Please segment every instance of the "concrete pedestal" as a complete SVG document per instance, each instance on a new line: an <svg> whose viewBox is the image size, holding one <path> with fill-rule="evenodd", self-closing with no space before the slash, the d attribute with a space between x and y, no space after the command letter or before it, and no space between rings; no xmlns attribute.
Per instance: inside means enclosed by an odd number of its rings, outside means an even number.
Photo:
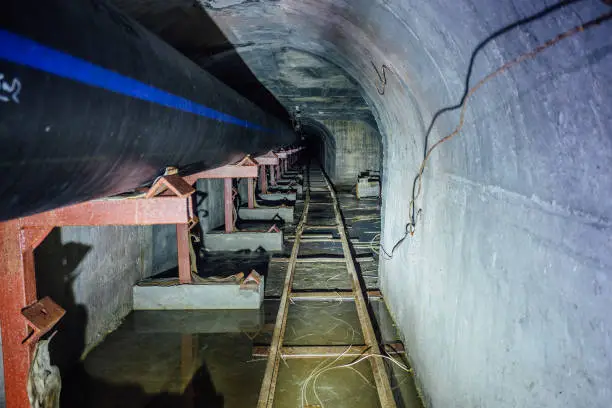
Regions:
<svg viewBox="0 0 612 408"><path fill-rule="evenodd" d="M278 216L286 223L293 224L294 214L294 208L292 205L287 207L260 207L249 209L251 208L241 207L239 210L239 217L244 220L273 220Z"/></svg>
<svg viewBox="0 0 612 408"><path fill-rule="evenodd" d="M273 186L268 189L271 193L278 192L284 192L296 190L297 194L302 194L303 192L303 186L301 185L287 186L289 185L276 185L274 186Z"/></svg>
<svg viewBox="0 0 612 408"><path fill-rule="evenodd" d="M293 179L299 180L303 180L303 176L301 173L293 172L290 172L283 174L281 180L284 179L294 180Z"/></svg>
<svg viewBox="0 0 612 408"><path fill-rule="evenodd" d="M263 309L242 309L238 310L201 310L188 312L182 311L147 312L135 313L131 317L136 333L174 333L193 334L254 332L261 330L264 324L264 314Z"/></svg>
<svg viewBox="0 0 612 408"><path fill-rule="evenodd" d="M296 201L296 193L294 192L285 192L283 193L277 193L259 194L259 198L263 200L272 201L279 201L283 200Z"/></svg>
<svg viewBox="0 0 612 408"><path fill-rule="evenodd" d="M259 309L264 299L264 282L262 277L262 283L244 288L237 284L209 284L201 285L191 284L171 286L133 286L133 298L134 310L189 310L212 309Z"/></svg>
<svg viewBox="0 0 612 408"><path fill-rule="evenodd" d="M261 247L267 251L281 251L283 248L283 236L282 232L265 232L243 231L228 233L221 231L212 231L204 234L204 245L207 250L212 251L226 251L249 250L254 251Z"/></svg>

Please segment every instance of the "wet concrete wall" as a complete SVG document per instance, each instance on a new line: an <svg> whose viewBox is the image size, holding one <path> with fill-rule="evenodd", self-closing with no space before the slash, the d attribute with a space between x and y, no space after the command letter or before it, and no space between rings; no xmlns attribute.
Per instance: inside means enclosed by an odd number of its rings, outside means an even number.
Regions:
<svg viewBox="0 0 612 408"><path fill-rule="evenodd" d="M154 275L168 270L169 269L177 267L178 263L177 254L176 226L172 225L154 225L152 228L152 243L153 247L152 252L153 259L152 264L152 274Z"/></svg>
<svg viewBox="0 0 612 408"><path fill-rule="evenodd" d="M197 182L198 195L197 202L197 211L202 231L204 233L224 225L224 181L221 179L202 179Z"/></svg>
<svg viewBox="0 0 612 408"><path fill-rule="evenodd" d="M68 312L57 326L58 333L52 342L52 356L54 363L63 368L67 368L79 359L81 355L95 345L109 332L115 329L126 315L132 310L132 287L135 282L151 274L152 248L151 227L56 227L35 251L37 289L39 298L49 295Z"/></svg>
<svg viewBox="0 0 612 408"><path fill-rule="evenodd" d="M335 155L334 165L336 166L330 176L337 186L351 186L356 184L358 175L362 172L369 170L379 171L382 163L381 150L381 138L379 132L363 121L334 120L332 121L323 121L324 125L329 129L335 141L335 148L333 152ZM325 157L329 156L329 152L325 152ZM327 159L326 162L333 162Z"/></svg>
<svg viewBox="0 0 612 408"><path fill-rule="evenodd" d="M607 407L612 393L612 314L612 244L612 201L612 141L608 132L612 125L612 54L609 24L578 35L513 68L486 84L470 99L461 133L432 153L424 175L422 192L416 201L418 213L416 231L381 266L382 289L402 333L429 407ZM580 1L506 32L482 47L478 45L498 29L540 11L544 4L525 0L494 2L486 0L441 1L287 0L280 6L275 2L206 1L206 10L234 43L253 44L238 51L263 83L275 81L281 63L273 64L285 50L298 50L340 68L358 83L383 136L383 243L388 252L403 235L409 214L413 180L421 164L427 135L429 146L451 132L460 121L457 109L442 114L426 132L437 111L460 103L468 81L471 86L501 65L566 30L610 9L600 1ZM332 109L311 103L312 115L329 115ZM341 109L333 119L344 120Z"/></svg>

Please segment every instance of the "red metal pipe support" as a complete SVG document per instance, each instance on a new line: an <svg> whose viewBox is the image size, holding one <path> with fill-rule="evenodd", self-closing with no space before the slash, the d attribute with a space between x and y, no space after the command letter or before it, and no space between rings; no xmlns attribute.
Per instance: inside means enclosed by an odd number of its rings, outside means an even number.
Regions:
<svg viewBox="0 0 612 408"><path fill-rule="evenodd" d="M233 214L234 209L233 196L233 187L232 178L224 178L224 191L225 213L225 232L229 233L233 232L234 223Z"/></svg>
<svg viewBox="0 0 612 408"><path fill-rule="evenodd" d="M0 326L2 333L4 372L7 408L30 408L29 399L27 393L27 384L30 366L33 355L33 345L24 345L23 341L28 335L29 330L25 319L21 313L22 309L36 301L36 287L34 265L34 249L51 230L47 228L39 229L24 228L19 220L5 222L0 224L0 267L3 273L3 280L0 286Z"/></svg>
<svg viewBox="0 0 612 408"><path fill-rule="evenodd" d="M276 186L276 181L275 170L276 166L275 165L271 165L270 167L269 165L270 171L270 184L274 186L275 184Z"/></svg>
<svg viewBox="0 0 612 408"><path fill-rule="evenodd" d="M231 233L234 229L234 205L233 201L232 180L235 178L245 178L249 179L249 208L254 207L254 201L251 202L251 196L254 200L254 191L251 195L252 183L252 179L258 178L258 168L260 164L249 156L245 156L242 160L237 163L203 171L193 174L184 177L185 181L192 185L199 179L224 179L224 199L225 221L225 233Z"/></svg>
<svg viewBox="0 0 612 408"><path fill-rule="evenodd" d="M248 208L251 209L255 208L255 191L254 186L255 180L251 178L249 178L248 180L247 178L248 188Z"/></svg>
<svg viewBox="0 0 612 408"><path fill-rule="evenodd" d="M266 166L271 166L270 169L271 176L270 180L270 184L274 184L275 181L272 177L272 166L278 164L279 159L277 155L270 151L264 155L256 157L255 159L260 166L260 177L259 179L261 192L265 194L268 192L268 182Z"/></svg>
<svg viewBox="0 0 612 408"><path fill-rule="evenodd" d="M260 166L260 175L259 179L260 189L263 194L268 194L267 177L266 167L267 166L264 165Z"/></svg>
<svg viewBox="0 0 612 408"><path fill-rule="evenodd" d="M148 198L95 200L61 208L6 222L0 223L0 268L3 280L0 286L0 328L2 332L6 398L8 408L30 408L27 392L27 383L35 340L26 345L22 342L27 338L29 331L26 318L22 314L22 310L36 301L36 288L34 258L34 250L44 239L54 227L59 226L145 225L160 224L176 224L180 283L191 283L191 274L189 252L189 222L193 216L192 199L190 186L173 176L165 176L149 196L168 190L181 196L175 197L166 195Z"/></svg>
<svg viewBox="0 0 612 408"><path fill-rule="evenodd" d="M188 284L192 283L191 267L190 260L190 241L189 224L177 224L176 227L177 244L178 256L178 262L179 282L182 284Z"/></svg>

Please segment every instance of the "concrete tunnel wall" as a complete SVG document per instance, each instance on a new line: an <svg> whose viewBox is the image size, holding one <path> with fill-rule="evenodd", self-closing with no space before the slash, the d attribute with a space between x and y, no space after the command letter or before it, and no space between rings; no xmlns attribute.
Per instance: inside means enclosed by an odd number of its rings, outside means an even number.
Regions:
<svg viewBox="0 0 612 408"><path fill-rule="evenodd" d="M429 407L504 407L527 406L608 407L612 390L611 337L612 276L611 219L612 180L611 98L612 61L608 26L576 37L490 82L471 101L461 135L439 148L432 156L423 180L423 194L415 205L422 210L414 237L409 237L390 259L381 262L381 280L385 297L404 337ZM407 219L412 181L422 158L424 130L437 109L457 103L461 97L469 56L475 46L493 30L538 10L531 2L457 2L450 7L445 2L395 2L386 6L368 7L362 2L343 4L339 16L318 12L320 24L340 26L339 44L330 39L332 49L347 60L347 69L353 72L373 104L384 139L384 232L381 240L388 251L403 234ZM495 40L476 59L472 84L502 64L556 34L595 16L605 7L594 2L584 2ZM377 95L369 59L392 67L384 95ZM442 116L432 132L431 142L442 138L458 124L456 112ZM330 16L331 21L321 21L320 16Z"/></svg>
<svg viewBox="0 0 612 408"><path fill-rule="evenodd" d="M371 170L380 171L382 166L382 148L380 132L369 124L360 120L324 120L320 122L309 119L303 122L305 138L310 147L314 143L318 148L310 153L316 156L326 172L337 188L350 189L354 187L360 173Z"/></svg>
<svg viewBox="0 0 612 408"><path fill-rule="evenodd" d="M470 100L461 134L434 152L424 173L423 192L415 204L420 213L415 234L397 248L392 259L381 261L382 290L404 338L428 406L436 408L457 407L607 407L612 393L611 277L612 181L612 141L609 130L612 126L612 54L609 22L601 27L581 33L490 81ZM273 81L275 73L267 74L267 50L288 48L324 58L356 80L372 109L383 138L383 244L388 251L403 235L409 215L412 182L422 161L426 129L437 110L460 103L472 52L491 32L540 10L545 5L525 0L495 2L483 0L441 1L382 1L360 0L258 2L212 1L202 3L213 19L235 43L252 44L238 51L264 83ZM470 85L496 68L550 38L609 9L600 1L580 1L499 36L476 55ZM441 115L431 133L429 146L453 130L459 121L457 110ZM372 66L389 66L384 87Z"/></svg>
<svg viewBox="0 0 612 408"><path fill-rule="evenodd" d="M337 187L354 187L361 172L372 170L379 171L382 163L381 140L380 135L377 130L362 121L349 120L327 120L323 122L330 132L335 141L334 145L335 163L331 178ZM330 171L327 167L325 171Z"/></svg>

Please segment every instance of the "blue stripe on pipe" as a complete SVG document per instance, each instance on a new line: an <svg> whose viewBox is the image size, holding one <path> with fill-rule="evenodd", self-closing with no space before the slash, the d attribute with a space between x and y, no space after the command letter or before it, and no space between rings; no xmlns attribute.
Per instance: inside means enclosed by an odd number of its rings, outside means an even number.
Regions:
<svg viewBox="0 0 612 408"><path fill-rule="evenodd" d="M0 58L18 64L27 66L92 86L178 110L247 128L271 132L272 130L201 105L187 99L167 92L78 58L42 45L29 39L4 30L0 29Z"/></svg>

